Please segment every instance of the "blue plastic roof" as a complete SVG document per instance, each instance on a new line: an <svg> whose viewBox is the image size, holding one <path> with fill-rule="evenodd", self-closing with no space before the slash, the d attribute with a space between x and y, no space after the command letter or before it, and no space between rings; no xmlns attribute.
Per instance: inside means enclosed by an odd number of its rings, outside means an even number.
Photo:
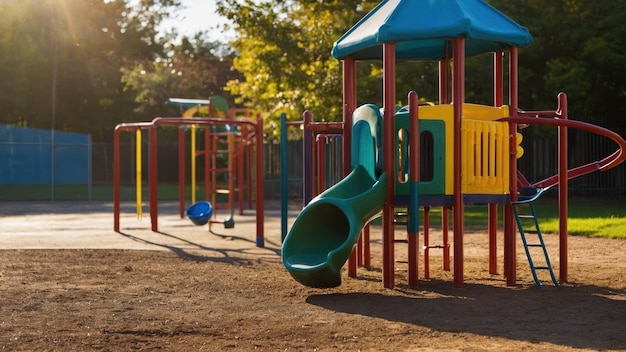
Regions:
<svg viewBox="0 0 626 352"><path fill-rule="evenodd" d="M526 28L519 25L483 0L387 0L382 2L335 42L332 51L334 57L340 59L350 56L360 60L369 59L382 59L382 42L396 42L396 59L407 59L438 60L445 57L447 39L459 37L466 37L466 56L470 56L509 48L513 46L522 47L532 43L532 36Z"/></svg>

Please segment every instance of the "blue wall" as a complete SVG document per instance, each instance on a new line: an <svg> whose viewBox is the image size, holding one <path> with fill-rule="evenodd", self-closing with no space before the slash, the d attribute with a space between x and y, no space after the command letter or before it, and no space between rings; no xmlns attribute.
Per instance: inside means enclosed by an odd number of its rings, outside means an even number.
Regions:
<svg viewBox="0 0 626 352"><path fill-rule="evenodd" d="M38 129L0 125L0 184L51 184L53 180L55 184L84 184L89 183L90 174L91 140L89 135ZM52 153L54 137L54 159ZM54 164L54 175L50 172Z"/></svg>

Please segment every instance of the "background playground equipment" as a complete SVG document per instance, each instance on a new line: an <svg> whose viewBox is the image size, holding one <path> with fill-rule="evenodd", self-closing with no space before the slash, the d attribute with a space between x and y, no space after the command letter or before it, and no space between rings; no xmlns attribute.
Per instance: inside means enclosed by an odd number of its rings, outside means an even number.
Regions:
<svg viewBox="0 0 626 352"><path fill-rule="evenodd" d="M145 129L149 131L149 206L152 231L158 231L158 175L157 132L160 127L170 126L179 127L178 133L179 177L179 203L180 217L184 218L186 213L185 198L185 135L186 127L196 126L204 130L206 135L214 127L219 128L226 125L236 127L241 132L242 145L246 146L241 149L247 156L248 170L255 170L254 175L255 182L252 188L252 176L247 177L249 197L249 207L252 208L252 198L251 194L254 190L256 201L256 215L257 225L256 244L260 247L264 246L263 220L264 216L263 200L264 192L263 143L263 120L258 114L255 122L250 119L217 118L211 117L189 119L184 117L162 117L156 118L150 122L126 123L118 124L114 129L114 230L120 232L120 133L127 130L134 131ZM209 163L205 161L205 180L209 180L210 172ZM243 192L239 192L240 204L243 204ZM230 112L231 116L237 116L238 110ZM210 154L205 152L203 155L206 161ZM243 186L243 175L238 183ZM205 138L205 147L210 139ZM244 157L239 158L242 165ZM197 152L192 154L194 160ZM224 225L232 227L228 222ZM209 199L209 193L204 195Z"/></svg>
<svg viewBox="0 0 626 352"><path fill-rule="evenodd" d="M227 209L228 213L223 220L212 219L209 224L220 223L226 228L234 227L235 196L238 198L240 216L243 212L244 184L247 180L247 190L251 189L250 169L252 171L251 144L250 137L253 135L246 124L240 126L225 123L204 128L204 150L198 149L197 125L191 125L190 132L191 204L196 203L196 180L197 158L204 156L205 178L205 199L211 202L215 210L222 209ZM182 116L186 118L192 118L197 115L219 115L236 120L251 120L252 112L248 109L228 109L225 99L219 96L213 96L208 100L197 99L170 98L167 103L181 106ZM252 198L252 193L248 191L248 204L251 208ZM180 138L184 138L184 132L179 130ZM226 202L220 202L222 197L226 197ZM183 175L178 179L185 179Z"/></svg>
<svg viewBox="0 0 626 352"><path fill-rule="evenodd" d="M457 288L463 285L463 265L464 205L470 203L489 204L489 272L497 275L496 243L498 204L504 208L504 271L508 286L516 283L516 222L519 218L513 208L518 206L518 187L534 187L539 195L543 189L559 185L559 227L560 281L567 282L567 222L568 180L594 171L607 171L625 160L626 141L614 132L584 122L568 120L566 94L559 94L557 110L525 111L518 108L518 48L533 42L529 32L483 1L453 1L438 2L398 0L382 2L335 43L332 55L343 61L344 99L343 123L309 123L311 114L305 111L305 151L311 140L306 134L341 130L343 138L343 171L347 178L312 200L305 180L305 207L286 236L283 246L283 263L292 276L304 284L316 287L337 286L340 282L339 271L348 259L348 275L355 278L361 247L355 239L361 229L367 230L370 212L382 208L383 250L383 286L389 288L394 286L395 242L394 228L397 223L397 210L405 211L408 249L408 286L418 288L418 257L419 209L423 208L425 255L431 247L427 242L429 206L443 206L444 242L444 266L446 258L447 210L451 206L453 213L454 257L454 283ZM517 158L523 155L519 130L534 124L553 125L559 128L559 148L558 175L531 184L517 169ZM439 106L419 106L416 92L409 92L408 108L397 111L395 89L395 59L439 60ZM465 103L464 80L465 56L492 53L494 66L493 107ZM609 157L568 170L567 128L575 128L608 137L618 144L618 149ZM363 59L383 59L383 109L368 105L357 109L356 80L356 61ZM381 186L375 181L385 181L385 197L378 202L371 201L367 210L354 206L354 201ZM366 162L375 166L375 178L369 183L353 176L372 153L376 158ZM504 55L508 54L509 82L509 104L504 106ZM321 233L336 233L336 237L323 241L325 245L305 245ZM327 203L332 203L340 215L326 216ZM356 127L364 120L369 121L370 136L363 135L363 127ZM377 152L360 155L363 145L374 147ZM346 182L361 193L347 192ZM537 269L528 256L534 278ZM455 103L451 103L448 94L451 88ZM440 19L434 28L432 18ZM546 255L551 276L555 278ZM305 162L305 178L309 163Z"/></svg>

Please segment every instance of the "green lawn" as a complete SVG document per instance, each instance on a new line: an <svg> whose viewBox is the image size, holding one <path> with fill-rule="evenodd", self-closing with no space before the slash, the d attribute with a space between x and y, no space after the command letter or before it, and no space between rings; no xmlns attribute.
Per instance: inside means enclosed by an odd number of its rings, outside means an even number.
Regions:
<svg viewBox="0 0 626 352"><path fill-rule="evenodd" d="M620 238L626 239L626 199L619 197L590 198L574 197L569 200L568 215L568 231L570 235L581 235L593 237ZM546 197L536 201L535 208L542 233L554 233L558 232L559 223L558 200L554 197ZM487 228L487 206L466 206L465 211L465 226L471 229ZM499 224L502 225L502 207L499 207Z"/></svg>

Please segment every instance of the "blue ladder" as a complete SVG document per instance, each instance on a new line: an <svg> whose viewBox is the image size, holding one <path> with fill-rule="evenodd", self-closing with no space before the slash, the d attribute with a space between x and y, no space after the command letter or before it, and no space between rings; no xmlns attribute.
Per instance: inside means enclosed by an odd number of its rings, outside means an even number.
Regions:
<svg viewBox="0 0 626 352"><path fill-rule="evenodd" d="M514 214L523 243L533 278L538 288L543 286L537 275L537 270L548 270L555 287L559 289L561 288L554 274L539 225L533 203L543 192L547 191L547 188L543 189L531 187L525 187L519 190L520 194L516 202L512 202ZM544 265L535 266L531 253L531 248L541 248L544 256ZM528 205L530 210L530 214L520 214L518 208L524 205ZM529 243L527 239L527 234L536 234L537 243ZM525 229L524 225L530 226L534 226L534 229Z"/></svg>

